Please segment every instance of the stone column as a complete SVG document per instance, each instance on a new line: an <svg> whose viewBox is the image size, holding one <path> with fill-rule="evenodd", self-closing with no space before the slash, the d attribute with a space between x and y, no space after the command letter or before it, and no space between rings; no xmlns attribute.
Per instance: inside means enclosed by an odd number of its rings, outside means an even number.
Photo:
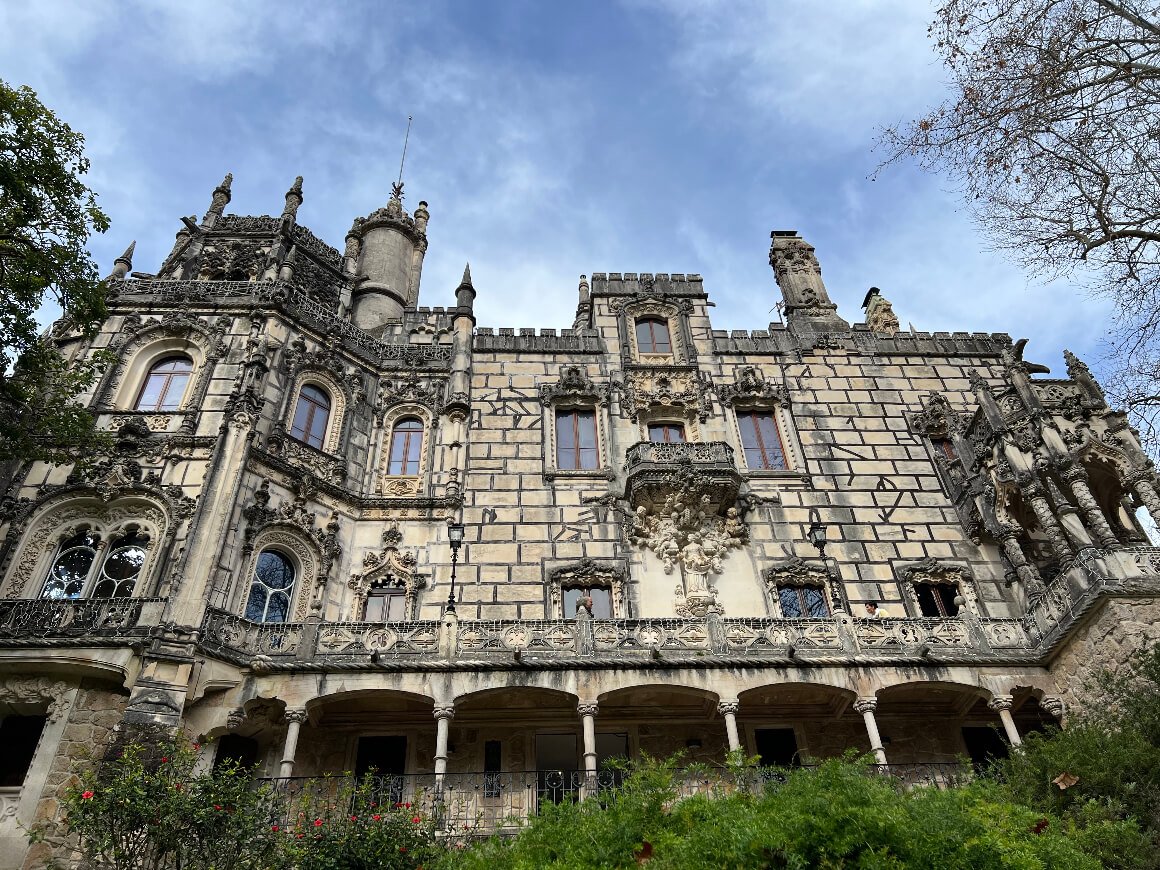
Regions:
<svg viewBox="0 0 1160 870"><path fill-rule="evenodd" d="M873 697L859 697L854 704L854 710L862 715L864 720L872 749L878 764L883 765L888 764L874 714L877 706L877 699Z"/></svg>
<svg viewBox="0 0 1160 870"><path fill-rule="evenodd" d="M1125 480L1139 500L1143 504L1154 521L1160 526L1160 498L1150 479L1150 472L1146 469L1134 473Z"/></svg>
<svg viewBox="0 0 1160 870"><path fill-rule="evenodd" d="M581 791L582 796L590 789L594 790L596 785L596 766L597 762L594 719L598 712L598 703L594 701L581 701L577 707L577 712L582 718L583 734L584 786Z"/></svg>
<svg viewBox="0 0 1160 870"><path fill-rule="evenodd" d="M1061 563L1070 563L1075 556L1063 529L1056 518L1041 486L1034 482L1025 482L1020 484L1020 490L1032 509L1040 526L1049 539L1054 554Z"/></svg>
<svg viewBox="0 0 1160 870"><path fill-rule="evenodd" d="M1036 568L1028 561L1018 540L1018 531L1015 526L1005 525L1001 529L1000 543L1006 556L1011 563L1028 596L1034 597L1044 591L1045 587Z"/></svg>
<svg viewBox="0 0 1160 870"><path fill-rule="evenodd" d="M1088 475L1082 466L1074 462L1071 466L1062 471L1062 477L1068 484L1087 522L1088 526L1104 549L1114 549L1119 547L1119 541L1110 526L1102 510L1096 501L1088 483Z"/></svg>
<svg viewBox="0 0 1160 870"><path fill-rule="evenodd" d="M301 726L307 719L307 713L305 709L291 709L284 712L284 719L288 724L281 761L279 774L281 778L288 778L293 776L296 752Z"/></svg>
<svg viewBox="0 0 1160 870"><path fill-rule="evenodd" d="M720 701L716 709L725 719L729 750L735 751L741 748L736 720L736 716L739 706L739 702L736 698Z"/></svg>
<svg viewBox="0 0 1160 870"><path fill-rule="evenodd" d="M1022 742L1011 713L1013 702L1012 696L999 695L991 699L988 703L988 707L998 713L1009 741L1014 746L1019 746Z"/></svg>
<svg viewBox="0 0 1160 870"><path fill-rule="evenodd" d="M449 730L450 722L454 715L454 704L436 706L433 711L437 724L436 746L434 759L435 789L437 798L442 795L444 777L446 772L447 764Z"/></svg>

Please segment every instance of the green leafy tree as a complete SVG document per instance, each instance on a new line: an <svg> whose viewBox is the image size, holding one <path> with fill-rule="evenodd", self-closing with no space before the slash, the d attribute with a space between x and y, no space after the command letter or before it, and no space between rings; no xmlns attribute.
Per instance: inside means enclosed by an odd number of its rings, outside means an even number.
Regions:
<svg viewBox="0 0 1160 870"><path fill-rule="evenodd" d="M1146 444L1155 452L1160 446L1160 147L1160 5L1154 0L945 0L928 31L949 78L949 98L920 119L884 131L890 161L913 158L925 169L947 174L959 184L967 207L991 242L1037 275L1076 277L1115 303L1109 397L1130 410Z"/></svg>
<svg viewBox="0 0 1160 870"><path fill-rule="evenodd" d="M92 384L104 359L65 361L52 339L42 338L34 315L45 301L56 302L70 328L91 334L105 316L105 288L85 247L90 234L108 229L108 218L97 206L94 194L80 179L90 167L83 150L84 139L45 107L29 87L12 88L0 80L0 460L41 458L56 462L70 462L100 442L91 417L75 399Z"/></svg>

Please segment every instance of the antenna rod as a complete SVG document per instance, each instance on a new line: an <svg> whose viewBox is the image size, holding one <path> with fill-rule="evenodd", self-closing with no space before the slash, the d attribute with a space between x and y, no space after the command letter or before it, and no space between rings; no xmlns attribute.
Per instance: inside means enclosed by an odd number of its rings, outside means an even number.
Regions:
<svg viewBox="0 0 1160 870"><path fill-rule="evenodd" d="M399 186L401 187L402 183L403 170L409 138L409 134L412 122L412 116L409 114L404 144L400 165L398 181Z"/></svg>

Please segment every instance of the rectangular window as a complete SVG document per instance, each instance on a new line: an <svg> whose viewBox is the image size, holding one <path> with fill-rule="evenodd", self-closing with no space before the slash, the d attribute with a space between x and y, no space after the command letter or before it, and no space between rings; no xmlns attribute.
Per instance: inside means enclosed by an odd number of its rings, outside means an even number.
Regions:
<svg viewBox="0 0 1160 870"><path fill-rule="evenodd" d="M770 413L748 412L741 412L737 415L747 467L751 469L780 470L786 469L787 465L779 430L774 416Z"/></svg>
<svg viewBox="0 0 1160 870"><path fill-rule="evenodd" d="M685 435L683 426L679 424L669 423L650 424L648 428L649 441L656 443L685 443Z"/></svg>
<svg viewBox="0 0 1160 870"><path fill-rule="evenodd" d="M556 433L557 445L556 458L557 468L561 470L593 470L599 467L595 412L587 410L561 410L556 412Z"/></svg>
<svg viewBox="0 0 1160 870"><path fill-rule="evenodd" d="M367 598L364 613L364 622L400 622L405 620L405 593L403 589L393 588L371 589Z"/></svg>
<svg viewBox="0 0 1160 870"><path fill-rule="evenodd" d="M23 785L37 748L47 717L43 715L11 715L5 717L0 725L0 744L4 751L0 755L0 787L19 787Z"/></svg>
<svg viewBox="0 0 1160 870"><path fill-rule="evenodd" d="M937 451L948 461L952 462L958 459L952 441L945 438L933 438L932 442Z"/></svg>
<svg viewBox="0 0 1160 870"><path fill-rule="evenodd" d="M786 618L824 618L830 616L830 611L823 592L821 588L810 586L783 586L778 588L778 595L782 616Z"/></svg>
<svg viewBox="0 0 1160 870"><path fill-rule="evenodd" d="M592 604L592 617L598 619L612 619L611 590L603 587L577 587L563 590L564 618L570 618L576 614L577 606L581 598L591 598Z"/></svg>
<svg viewBox="0 0 1160 870"><path fill-rule="evenodd" d="M919 583L914 586L919 603L921 614L925 617L952 617L957 615L958 607L955 601L958 591L955 585L948 583L929 584L925 583Z"/></svg>
<svg viewBox="0 0 1160 870"><path fill-rule="evenodd" d="M636 334L638 351L643 354L668 354L672 353L672 348L667 321L655 318L640 319L636 324Z"/></svg>

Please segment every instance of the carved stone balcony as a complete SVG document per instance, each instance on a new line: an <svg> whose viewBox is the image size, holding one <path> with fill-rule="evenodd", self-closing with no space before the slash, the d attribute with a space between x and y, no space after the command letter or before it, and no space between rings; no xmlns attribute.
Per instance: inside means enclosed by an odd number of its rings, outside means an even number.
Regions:
<svg viewBox="0 0 1160 870"><path fill-rule="evenodd" d="M669 497L682 491L694 495L695 499L711 506L714 514L723 513L736 502L742 479L734 459L732 446L724 442L682 443L639 442L628 449L625 464L626 473L625 497L634 508L645 507L656 510L664 506ZM697 510L699 505L685 505Z"/></svg>

